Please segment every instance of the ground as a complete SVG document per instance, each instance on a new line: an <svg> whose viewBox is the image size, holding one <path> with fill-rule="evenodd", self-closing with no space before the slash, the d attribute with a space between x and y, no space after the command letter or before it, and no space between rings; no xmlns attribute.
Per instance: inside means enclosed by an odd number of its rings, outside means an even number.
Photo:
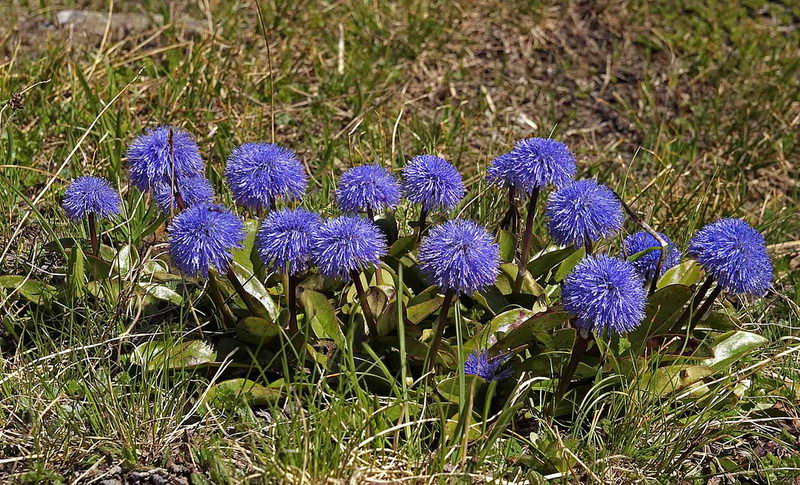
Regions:
<svg viewBox="0 0 800 485"><path fill-rule="evenodd" d="M0 120L1 274L36 274L57 280L63 264L45 245L52 237L72 230L58 207L65 180L86 173L107 176L125 191L124 148L145 127L163 123L179 124L197 137L214 186L222 189L224 160L232 147L245 141L274 139L298 152L312 177L311 206L325 207L335 177L348 166L375 161L397 168L416 153L439 153L461 169L473 195L486 189L482 177L488 163L523 137L553 135L575 151L581 176L593 176L617 189L634 208L683 247L697 228L719 217L743 217L765 235L775 262L775 288L764 301L743 308L740 321L767 336L774 345L752 361L768 360L751 393L771 393L777 381L796 392L800 365L796 352L780 355L799 336L800 196L800 6L792 1L702 2L542 2L536 1L262 2L264 31L253 2L28 2L13 0L0 7ZM453 472L451 465L417 447L377 451L369 446L369 430L358 426L371 410L318 395L308 418L323 438L298 425L277 431L273 414L248 409L223 419L198 419L180 407L194 395L193 377L131 383L122 390L107 377L116 337L129 328L144 336L155 331L126 312L125 304L101 313L72 335L49 335L64 322L48 320L23 304L3 298L2 370L0 374L0 475L14 481L81 481L150 483L255 479L338 483L400 478L422 481ZM681 422L680 416L625 421L613 432L560 435L596 448L579 452L576 480L693 481L784 483L798 467L798 409L790 399L774 405L771 420L755 421L745 414L722 421ZM477 482L492 476L523 480L514 451L500 450L469 470ZM492 225L501 219L500 202L481 199L464 210ZM689 445L637 452L638 442L682 441ZM313 410L331 406L338 418L313 419ZM83 391L82 412L66 409ZM304 452L273 455L270 450L293 447Z"/></svg>

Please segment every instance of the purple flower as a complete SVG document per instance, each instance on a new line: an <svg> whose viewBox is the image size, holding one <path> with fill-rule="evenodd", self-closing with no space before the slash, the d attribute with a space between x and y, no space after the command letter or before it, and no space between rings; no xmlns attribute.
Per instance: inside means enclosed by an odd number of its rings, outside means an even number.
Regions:
<svg viewBox="0 0 800 485"><path fill-rule="evenodd" d="M660 243L650 234L644 231L640 231L625 238L623 246L623 254L627 258L646 250L651 250L644 254L637 259L631 262L641 276L649 281L661 276L668 269L678 264L681 256L680 252L672 241L665 234L657 233L667 242L667 251L658 275L655 274L659 259L662 251Z"/></svg>
<svg viewBox="0 0 800 485"><path fill-rule="evenodd" d="M169 126L163 126L153 129L148 129L146 133L135 138L128 148L127 154L130 177L133 184L142 191L146 191L157 186L170 183L175 178L194 176L202 173L204 169L204 164L200 156L197 144L190 134L178 128Z"/></svg>
<svg viewBox="0 0 800 485"><path fill-rule="evenodd" d="M691 240L687 253L699 262L708 274L714 277L722 288L733 293L750 294L760 296L766 293L772 284L772 264L765 245L765 241L762 235L741 219L721 219L702 228Z"/></svg>
<svg viewBox="0 0 800 485"><path fill-rule="evenodd" d="M537 188L543 188L550 184L560 187L565 185L575 176L576 170L575 158L567 147L562 143L552 139L538 138L529 138L518 142L512 151L506 155L507 159L501 162L508 164L507 179L512 185L530 193Z"/></svg>
<svg viewBox="0 0 800 485"><path fill-rule="evenodd" d="M624 334L633 330L640 324L645 315L646 291L644 287L644 281L631 263L604 255L596 255L584 258L565 279L562 291L564 309L575 317L575 326L588 332L599 334Z"/></svg>
<svg viewBox="0 0 800 485"><path fill-rule="evenodd" d="M354 167L342 174L336 193L337 202L339 207L342 211L355 213L369 210L378 211L396 206L400 200L400 188L395 178L385 169L377 165L366 165Z"/></svg>
<svg viewBox="0 0 800 485"><path fill-rule="evenodd" d="M312 260L324 276L349 281L351 272L360 271L372 265L380 264L380 259L387 251L386 241L385 237L375 224L360 217L343 216L328 221L321 226L312 238Z"/></svg>
<svg viewBox="0 0 800 485"><path fill-rule="evenodd" d="M256 243L259 255L266 265L277 271L286 271L290 274L297 274L307 269L311 253L313 236L322 224L322 219L316 214L300 208L295 210L287 209L271 212L263 222L256 238Z"/></svg>
<svg viewBox="0 0 800 485"><path fill-rule="evenodd" d="M66 190L62 205L68 216L72 219L81 219L90 214L94 214L103 219L108 219L113 215L119 214L120 198L117 192L106 179L92 176L84 176L74 179Z"/></svg>
<svg viewBox="0 0 800 485"><path fill-rule="evenodd" d="M168 229L171 258L174 264L187 276L208 275L209 269L213 268L220 272L226 272L232 259L231 250L242 247L242 242L245 236L244 226L240 218L219 204L200 204L188 208L174 218Z"/></svg>
<svg viewBox="0 0 800 485"><path fill-rule="evenodd" d="M291 150L270 143L246 143L233 150L227 161L226 172L227 181L237 203L253 209L269 208L273 201L279 197L298 199L304 195L307 184L307 176L302 164Z"/></svg>
<svg viewBox="0 0 800 485"><path fill-rule="evenodd" d="M514 185L510 177L511 171L514 165L514 159L511 153L505 153L493 159L488 168L487 171L486 179L489 183L498 185L505 188L509 188Z"/></svg>
<svg viewBox="0 0 800 485"><path fill-rule="evenodd" d="M412 159L403 169L403 191L407 199L413 203L420 203L426 211L438 208L451 209L457 205L464 196L465 190L461 175L456 168L444 159L431 155L421 155Z"/></svg>
<svg viewBox="0 0 800 485"><path fill-rule="evenodd" d="M458 294L470 294L494 283L499 271L499 248L491 236L483 227L472 221L466 220L452 220L433 228L428 236L423 239L418 252L419 268L426 276L443 291L451 290Z"/></svg>
<svg viewBox="0 0 800 485"><path fill-rule="evenodd" d="M559 189L551 194L547 204L546 213L549 220L548 227L550 234L559 245L566 246L570 245L579 246L583 245L586 241L595 242L604 237L610 236L621 228L624 221L622 205L611 190L607 187L599 184L594 180L588 179L573 182Z"/></svg>
<svg viewBox="0 0 800 485"><path fill-rule="evenodd" d="M156 204L162 212L167 213L178 207L175 192L180 197L186 207L190 207L195 205L212 203L214 198L214 191L209 181L204 177L200 175L176 178L174 188L172 184L161 184L155 187L153 192Z"/></svg>
<svg viewBox="0 0 800 485"><path fill-rule="evenodd" d="M501 370L501 366L510 358L510 354L503 356L499 356L492 358L488 358L488 351L482 351L476 350L467 356L464 365L464 370L465 374L474 375L478 376L488 382L501 380L510 377L513 373L513 369L508 368Z"/></svg>

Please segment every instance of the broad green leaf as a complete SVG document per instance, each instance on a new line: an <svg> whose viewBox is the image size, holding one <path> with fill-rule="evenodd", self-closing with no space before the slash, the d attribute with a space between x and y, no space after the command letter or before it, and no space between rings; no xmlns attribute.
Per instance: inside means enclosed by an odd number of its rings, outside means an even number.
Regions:
<svg viewBox="0 0 800 485"><path fill-rule="evenodd" d="M168 369L188 369L200 367L214 362L216 358L216 352L209 344L201 340L193 340L189 341L153 341L142 344L135 348L132 354L132 361L136 364L149 370Z"/></svg>
<svg viewBox="0 0 800 485"><path fill-rule="evenodd" d="M525 322L537 312L521 308L504 312L496 316L477 333L464 344L464 351L468 353L476 349L484 349L490 347L495 344L500 337L507 334Z"/></svg>
<svg viewBox="0 0 800 485"><path fill-rule="evenodd" d="M342 346L344 342L344 335L337 319L334 311L328 299L324 294L308 289L301 289L299 299L300 303L303 307L306 320L310 323L313 331L317 338L333 340L337 345Z"/></svg>
<svg viewBox="0 0 800 485"><path fill-rule="evenodd" d="M248 219L244 222L245 236L241 249L232 250L233 260L244 268L251 272L253 271L253 264L251 260L251 255L254 245L255 237L259 227L259 221L257 220Z"/></svg>
<svg viewBox="0 0 800 485"><path fill-rule="evenodd" d="M499 289L502 294L507 295L511 294L518 273L518 269L517 265L510 263L505 263L500 266L500 273L495 282L495 286ZM523 278L521 293L539 296L545 293L535 280L526 272Z"/></svg>
<svg viewBox="0 0 800 485"><path fill-rule="evenodd" d="M409 300L406 310L408 320L417 325L440 308L444 298L438 292L438 288L434 286L430 286L421 293L415 296Z"/></svg>
<svg viewBox="0 0 800 485"><path fill-rule="evenodd" d="M444 398L457 405L460 401L460 392L458 376L457 375L443 379L437 385L437 389ZM465 398L468 398L471 387L474 385L476 389L480 388L485 382L483 379L475 375L465 374Z"/></svg>
<svg viewBox="0 0 800 485"><path fill-rule="evenodd" d="M498 237L498 242L500 249L500 255L501 261L508 263L512 263L515 258L517 244L515 236L507 230L500 230Z"/></svg>
<svg viewBox="0 0 800 485"><path fill-rule="evenodd" d="M278 317L280 313L280 309L274 301L262 283L254 274L252 269L241 265L237 262L232 262L231 267L235 276L243 286L246 292L253 296L263 308L267 317L273 321L277 321Z"/></svg>
<svg viewBox="0 0 800 485"><path fill-rule="evenodd" d="M236 326L236 330L239 340L246 343L258 346L262 346L269 343L279 335L281 331L280 327L276 324L265 319L257 317L246 317L238 322Z"/></svg>
<svg viewBox="0 0 800 485"><path fill-rule="evenodd" d="M555 282L560 282L564 280L574 268L585 256L585 248L579 248L562 261L555 273L554 278Z"/></svg>
<svg viewBox="0 0 800 485"><path fill-rule="evenodd" d="M115 274L124 277L130 273L139 263L139 257L137 249L128 243L127 245L122 246L113 258L111 266L111 274Z"/></svg>
<svg viewBox="0 0 800 485"><path fill-rule="evenodd" d="M0 287L14 291L26 299L35 304L45 304L56 292L55 288L43 282L20 275L7 275L5 276L0 276Z"/></svg>
<svg viewBox="0 0 800 485"><path fill-rule="evenodd" d="M639 353L643 350L645 340L650 336L667 332L674 320L693 295L692 289L682 285L669 285L658 290L649 297L646 308L646 315L641 324L632 332L627 335L631 345L631 352Z"/></svg>
<svg viewBox="0 0 800 485"><path fill-rule="evenodd" d="M528 270L532 277L537 279L545 275L565 259L577 250L573 247L569 247L560 249L556 247L550 247L540 254L535 256L527 265Z"/></svg>
<svg viewBox="0 0 800 485"><path fill-rule="evenodd" d="M405 236L398 239L390 246L388 251L388 255L396 258L406 254L411 251L416 243L416 236L412 235L410 236Z"/></svg>
<svg viewBox="0 0 800 485"><path fill-rule="evenodd" d="M522 346L526 346L532 343L536 340L538 335L548 335L553 333L553 330L567 323L570 317L566 312L551 312L553 313L539 314L533 316L514 328L506 335L498 340L491 348L491 355L498 355Z"/></svg>
<svg viewBox="0 0 800 485"><path fill-rule="evenodd" d="M220 382L211 387L205 397L205 403L213 406L223 404L225 401L230 399L243 402L249 405L266 405L278 401L281 397L282 393L281 389L282 381L274 384L281 384L277 385L264 386L251 380L242 378L237 378Z"/></svg>
<svg viewBox="0 0 800 485"><path fill-rule="evenodd" d="M749 354L756 349L766 345L769 341L764 337L754 333L742 331L732 331L721 335L716 338L712 347L714 351L714 357L703 361L702 364L710 367L716 371L724 370L728 368L733 364Z"/></svg>
<svg viewBox="0 0 800 485"><path fill-rule="evenodd" d="M393 213L386 212L374 221L375 225L377 225L386 236L388 244L391 245L397 240L399 234L397 222Z"/></svg>
<svg viewBox="0 0 800 485"><path fill-rule="evenodd" d="M657 283L657 288L663 288L670 285L679 285L690 286L696 283L700 280L702 273L702 268L695 260L687 260L667 270L661 277Z"/></svg>
<svg viewBox="0 0 800 485"><path fill-rule="evenodd" d="M138 286L147 294L159 300L168 301L178 306L183 303L183 297L169 287L156 283L139 283Z"/></svg>
<svg viewBox="0 0 800 485"><path fill-rule="evenodd" d="M67 264L66 287L67 298L71 300L82 297L84 291L85 281L84 253L80 246L75 246L69 250L69 258Z"/></svg>
<svg viewBox="0 0 800 485"><path fill-rule="evenodd" d="M641 376L640 385L643 389L656 393L663 396L686 388L691 385L713 374L715 370L709 366L701 365L669 365L671 366L660 367L651 372L646 372Z"/></svg>

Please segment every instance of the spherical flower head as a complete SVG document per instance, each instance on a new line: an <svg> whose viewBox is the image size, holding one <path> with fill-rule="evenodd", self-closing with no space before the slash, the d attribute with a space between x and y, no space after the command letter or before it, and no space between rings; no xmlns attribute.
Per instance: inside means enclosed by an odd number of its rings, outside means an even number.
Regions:
<svg viewBox="0 0 800 485"><path fill-rule="evenodd" d="M343 216L325 222L317 231L312 238L312 261L324 276L349 281L351 272L360 271L372 265L378 264L381 258L387 251L387 243L384 235L375 224L360 217Z"/></svg>
<svg viewBox="0 0 800 485"><path fill-rule="evenodd" d="M174 218L168 229L171 258L177 267L188 276L207 276L211 267L221 272L226 272L232 259L231 250L242 247L242 242L245 236L244 226L240 218L219 204L200 204L188 208Z"/></svg>
<svg viewBox="0 0 800 485"><path fill-rule="evenodd" d="M562 291L563 305L565 310L576 317L575 326L580 329L598 334L624 334L633 330L639 325L645 316L646 292L643 280L632 264L626 261L603 255L585 257L565 279Z"/></svg>
<svg viewBox="0 0 800 485"><path fill-rule="evenodd" d="M748 224L740 219L721 219L702 228L691 240L687 253L700 263L708 274L713 276L722 288L733 293L749 294L759 296L764 295L771 286L773 269L771 261L766 249L764 237Z"/></svg>
<svg viewBox="0 0 800 485"><path fill-rule="evenodd" d="M444 159L431 155L420 155L412 159L403 169L403 191L407 199L414 203L421 203L424 210L443 209L451 209L459 203L465 194L465 189L461 175L456 168Z"/></svg>
<svg viewBox="0 0 800 485"><path fill-rule="evenodd" d="M558 244L564 246L573 245L577 247L583 245L586 241L595 242L604 237L610 236L621 228L624 220L622 205L613 192L608 187L598 184L595 180L587 179L573 182L552 193L547 203L546 214L549 220L548 225L549 233Z"/></svg>
<svg viewBox="0 0 800 485"><path fill-rule="evenodd" d="M300 208L295 210L286 209L271 212L263 222L256 238L256 246L262 261L274 270L279 271L285 271L293 275L301 272L308 268L312 245L312 238L322 224L321 218L316 214Z"/></svg>
<svg viewBox="0 0 800 485"><path fill-rule="evenodd" d="M174 178L192 176L202 173L204 169L204 164L201 158L197 144L190 134L178 128L169 126L161 126L147 131L133 140L127 151L128 164L131 181L140 190L145 191L160 185L169 183Z"/></svg>
<svg viewBox="0 0 800 485"><path fill-rule="evenodd" d="M509 169L508 178L511 184L529 193L538 188L543 188L550 184L560 187L570 182L575 175L576 171L575 158L567 147L562 143L552 139L538 138L529 138L518 142L508 156Z"/></svg>
<svg viewBox="0 0 800 485"><path fill-rule="evenodd" d="M119 214L120 198L117 192L107 180L99 177L89 176L81 176L72 181L65 193L62 203L64 209L70 219L81 219L90 213L107 220L113 215Z"/></svg>
<svg viewBox="0 0 800 485"><path fill-rule="evenodd" d="M475 350L467 356L464 365L464 373L478 376L488 382L501 380L511 376L514 370L507 368L502 370L500 369L504 362L510 358L510 354L503 356L497 356L493 358L489 358L488 351Z"/></svg>
<svg viewBox="0 0 800 485"><path fill-rule="evenodd" d="M307 177L303 165L292 151L274 144L260 143L246 143L234 149L227 160L226 177L236 202L251 209L269 208L272 202L279 197L290 199L299 199L304 195L307 184Z"/></svg>
<svg viewBox="0 0 800 485"><path fill-rule="evenodd" d="M514 166L514 159L511 153L505 153L492 160L487 170L486 180L491 184L498 185L505 188L510 188L514 185L510 176L512 167Z"/></svg>
<svg viewBox="0 0 800 485"><path fill-rule="evenodd" d="M625 238L623 246L623 253L625 257L629 257L646 250L651 250L635 260L631 262L641 276L646 280L650 281L657 277L659 277L668 269L678 264L681 256L680 252L672 241L665 235L659 232L658 234L667 244L667 250L665 255L658 275L655 274L659 259L661 256L661 245L655 237L649 233L644 231L640 231Z"/></svg>
<svg viewBox="0 0 800 485"><path fill-rule="evenodd" d="M178 208L177 200L175 196L177 194L187 208L195 205L212 203L214 198L214 191L209 181L204 177L200 175L195 175L187 177L181 177L176 179L174 185L167 183L156 186L153 191L156 204L162 212L167 213L174 209Z"/></svg>
<svg viewBox="0 0 800 485"><path fill-rule="evenodd" d="M336 193L337 202L339 207L342 211L355 213L368 210L380 211L386 208L395 207L399 202L401 197L399 184L395 178L383 167L376 165L366 165L354 167L342 174Z"/></svg>
<svg viewBox="0 0 800 485"><path fill-rule="evenodd" d="M423 240L418 251L418 259L420 263L420 270L443 291L453 291L457 294L470 294L494 283L499 271L499 246L494 242L493 238L483 227L472 221L466 220L452 220L433 228Z"/></svg>

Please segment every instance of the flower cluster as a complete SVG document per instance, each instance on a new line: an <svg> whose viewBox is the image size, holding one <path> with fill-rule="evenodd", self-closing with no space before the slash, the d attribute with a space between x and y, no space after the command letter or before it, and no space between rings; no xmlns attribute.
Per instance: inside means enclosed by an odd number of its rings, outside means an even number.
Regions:
<svg viewBox="0 0 800 485"><path fill-rule="evenodd" d="M237 203L253 209L271 208L277 198L299 199L304 195L307 184L307 176L302 164L291 150L269 143L245 143L232 151L228 159L225 172L228 184Z"/></svg>
<svg viewBox="0 0 800 485"><path fill-rule="evenodd" d="M213 204L202 204L190 207L176 216L168 228L170 243L170 253L174 264L187 276L208 276L209 270L213 268L221 272L226 272L232 259L231 249L242 248L242 242L245 236L243 223L237 216L222 206Z"/></svg>
<svg viewBox="0 0 800 485"><path fill-rule="evenodd" d="M63 209L71 219L82 219L91 213L103 219L108 219L112 216L119 214L120 197L108 181L102 178L89 176L75 178L67 189L62 202Z"/></svg>
<svg viewBox="0 0 800 485"><path fill-rule="evenodd" d="M171 185L174 178L193 176L202 173L204 166L198 147L191 135L181 129L170 126L162 126L147 131L146 133L135 138L128 148L127 155L131 182L142 191L146 191L162 185Z"/></svg>
<svg viewBox="0 0 800 485"><path fill-rule="evenodd" d="M675 245L665 234L657 233L667 244L666 253L663 258L659 273L656 275L658 263L661 258L662 248L658 240L651 234L644 231L640 231L625 238L623 245L623 253L626 258L631 258L642 252L632 263L640 275L647 280L650 281L663 275L666 270L678 264L681 256L680 252Z"/></svg>
<svg viewBox="0 0 800 485"><path fill-rule="evenodd" d="M379 211L397 206L401 197L400 187L396 179L385 169L377 165L366 165L352 168L342 174L336 193L337 204L343 212L354 213L362 211Z"/></svg>
<svg viewBox="0 0 800 485"><path fill-rule="evenodd" d="M177 178L173 184L163 183L154 188L153 193L156 204L162 212L167 213L175 209L197 205L212 203L215 195L210 182L204 177L200 175Z"/></svg>
<svg viewBox="0 0 800 485"><path fill-rule="evenodd" d="M587 179L573 182L552 193L547 203L546 214L548 218L548 229L551 236L559 245L566 246L572 245L580 246L587 242L593 243L605 237L609 237L621 228L623 223L623 209L615 195L608 187L598 184L595 180Z"/></svg>
<svg viewBox="0 0 800 485"><path fill-rule="evenodd" d="M509 377L514 373L512 368L501 369L502 365L510 358L510 354L490 358L487 351L476 350L468 355L464 363L464 373L470 375L476 375L488 382L501 380Z"/></svg>
<svg viewBox="0 0 800 485"><path fill-rule="evenodd" d="M352 272L361 270L379 263L381 257L387 252L386 239L377 226L363 218L357 217L342 216L328 221L317 230L312 239L312 257L315 264L324 276L345 280L349 279Z"/></svg>
<svg viewBox="0 0 800 485"><path fill-rule="evenodd" d="M461 175L454 166L442 158L431 155L421 155L413 158L403 170L403 191L407 199L413 203L420 203L425 210L432 210L437 208L446 209L451 209L457 205L464 196L465 190Z"/></svg>
<svg viewBox="0 0 800 485"><path fill-rule="evenodd" d="M512 151L496 159L492 165L496 168L490 169L490 179L498 181L502 184L516 187L527 193L531 193L535 189L540 189L550 185L561 187L570 181L575 176L576 170L575 158L567 147L562 143L553 139L537 138L529 138L518 142Z"/></svg>
<svg viewBox="0 0 800 485"><path fill-rule="evenodd" d="M273 269L277 271L285 270L290 274L296 274L308 269L312 247L312 240L322 220L318 215L303 209L290 210L285 209L270 213L263 222L256 238L257 249L262 260Z"/></svg>

